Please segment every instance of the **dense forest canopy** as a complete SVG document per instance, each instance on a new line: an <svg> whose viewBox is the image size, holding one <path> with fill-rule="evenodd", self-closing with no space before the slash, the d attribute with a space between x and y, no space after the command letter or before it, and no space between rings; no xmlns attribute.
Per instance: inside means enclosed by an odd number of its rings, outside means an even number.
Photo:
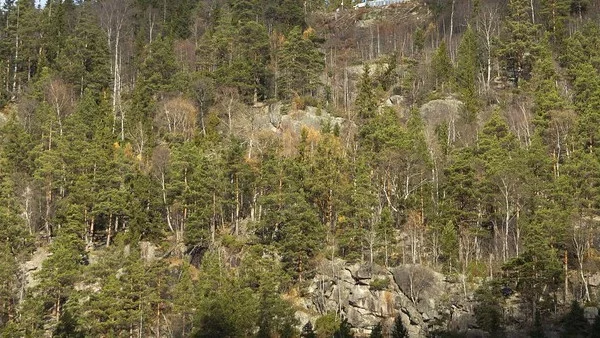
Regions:
<svg viewBox="0 0 600 338"><path fill-rule="evenodd" d="M517 326L537 337L550 322L569 338L598 334L584 319L582 305L598 303L600 294L589 287L589 277L600 270L600 2L593 0L415 0L380 8L354 8L355 2L336 0L48 0L42 9L32 0L5 0L0 11L0 335L8 337L255 337L351 337L353 332L342 308L334 313L319 313L316 322L299 322L294 299L306 295L318 263L327 259L387 268L402 265L420 266L461 278L465 291L475 292L474 314L480 328L495 337L511 324L502 309L510 292L519 294L519 309L528 318ZM399 315L393 325L374 326L370 336L408 336Z"/></svg>

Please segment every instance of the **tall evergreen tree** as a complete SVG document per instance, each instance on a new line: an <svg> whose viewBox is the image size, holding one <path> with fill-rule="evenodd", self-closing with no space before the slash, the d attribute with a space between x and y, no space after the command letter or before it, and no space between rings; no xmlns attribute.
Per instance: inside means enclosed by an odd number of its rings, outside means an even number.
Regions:
<svg viewBox="0 0 600 338"><path fill-rule="evenodd" d="M526 0L509 0L508 7L508 14L504 23L498 43L497 48L497 53L504 69L507 75L517 88L521 79L529 79L534 62L538 52L537 38L539 30L538 26L532 23L530 9L530 3Z"/></svg>
<svg viewBox="0 0 600 338"><path fill-rule="evenodd" d="M408 332L403 323L400 315L397 315L395 319L392 327L391 334L391 338L408 338L409 336Z"/></svg>
<svg viewBox="0 0 600 338"><path fill-rule="evenodd" d="M569 312L564 316L563 321L564 328L563 337L583 337L587 336L588 328L589 325L587 320L584 315L584 310L577 301L572 301Z"/></svg>
<svg viewBox="0 0 600 338"><path fill-rule="evenodd" d="M479 74L480 64L479 55L479 51L476 34L469 25L463 36L458 49L456 73L456 84L460 97L463 102L466 113L465 119L470 122L475 121L477 111L479 107L479 102L477 84L477 78Z"/></svg>
<svg viewBox="0 0 600 338"><path fill-rule="evenodd" d="M358 87L358 93L355 101L355 105L358 112L359 117L363 119L371 118L375 116L377 111L377 99L376 95L374 82L371 76L371 71L369 65L365 63Z"/></svg>
<svg viewBox="0 0 600 338"><path fill-rule="evenodd" d="M572 1L568 0L542 0L540 3L541 7L540 12L546 31L550 32L553 42L560 44L566 35L567 24L569 19L570 9Z"/></svg>
<svg viewBox="0 0 600 338"><path fill-rule="evenodd" d="M322 54L318 48L317 38L315 32L310 28L303 32L299 27L294 27L288 34L278 55L279 61L279 71L277 79L280 93L282 97L289 98L295 95L299 96L308 95L316 95L316 90L321 86L319 78L324 67L324 63Z"/></svg>
<svg viewBox="0 0 600 338"><path fill-rule="evenodd" d="M371 331L369 338L384 338L383 333L382 323L378 323Z"/></svg>
<svg viewBox="0 0 600 338"><path fill-rule="evenodd" d="M434 79L435 88L442 91L446 88L450 86L450 81L452 80L454 71L453 67L448 51L445 41L443 41L437 49L431 61L431 66ZM463 66L464 66L467 60L462 60Z"/></svg>

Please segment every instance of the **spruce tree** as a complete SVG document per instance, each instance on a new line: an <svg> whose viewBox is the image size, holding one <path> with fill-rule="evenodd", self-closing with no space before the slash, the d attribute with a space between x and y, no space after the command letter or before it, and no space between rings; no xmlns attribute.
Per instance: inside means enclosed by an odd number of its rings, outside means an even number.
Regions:
<svg viewBox="0 0 600 338"><path fill-rule="evenodd" d="M469 122L474 122L476 119L476 114L480 104L479 102L477 84L477 78L479 74L480 64L479 55L479 51L476 34L469 25L463 36L458 49L456 73L456 81L457 91L459 92L461 101L463 102L466 113L464 117Z"/></svg>
<svg viewBox="0 0 600 338"><path fill-rule="evenodd" d="M538 310L538 312L536 312L533 326L529 333L529 337L534 338L544 338L546 337L543 326L542 327L541 317Z"/></svg>
<svg viewBox="0 0 600 338"><path fill-rule="evenodd" d="M564 328L563 337L585 337L587 334L589 325L584 315L584 310L578 302L574 300L571 304L569 312L563 317L563 326Z"/></svg>
<svg viewBox="0 0 600 338"><path fill-rule="evenodd" d="M279 52L279 75L277 79L281 97L290 98L296 95L300 96L307 95L314 95L321 84L319 78L324 67L324 63L322 54L318 48L318 40L314 31L310 28L303 32L300 27L294 27L288 34L284 43Z"/></svg>
<svg viewBox="0 0 600 338"><path fill-rule="evenodd" d="M47 310L46 315L50 316L54 325L58 324L60 319L64 314L64 308L71 296L75 291L75 285L81 278L81 273L87 254L85 251L85 244L81 236L80 226L82 219L69 219L67 224L63 225L52 244L50 249L52 254L48 259L43 262L42 269L36 274L39 282L35 290L36 297L42 301Z"/></svg>
<svg viewBox="0 0 600 338"><path fill-rule="evenodd" d="M492 283L480 286L477 290L475 295L477 303L474 309L475 317L479 326L483 329L488 332L494 337L499 336L502 328L502 308L500 302L502 296L501 291L501 285Z"/></svg>
<svg viewBox="0 0 600 338"><path fill-rule="evenodd" d="M65 34L65 45L62 52L56 54L56 67L63 78L71 83L74 88L74 92L82 96L86 89L90 89L98 94L109 87L111 75L110 72L110 52L106 43L106 37L104 33L98 25L90 6L85 5L79 8L76 13L76 21L74 26L69 34Z"/></svg>
<svg viewBox="0 0 600 338"><path fill-rule="evenodd" d="M496 50L500 58L501 63L509 79L518 87L521 79L529 79L538 50L537 38L539 30L538 26L532 23L530 9L530 4L528 0L510 0L508 4L508 14L503 26Z"/></svg>
<svg viewBox="0 0 600 338"><path fill-rule="evenodd" d="M383 328L381 323L378 323L377 325L372 328L374 329L372 329L369 337L372 338L384 338L383 333Z"/></svg>
<svg viewBox="0 0 600 338"><path fill-rule="evenodd" d="M437 49L435 53L432 58L431 63L432 75L434 79L434 83L436 90L444 91L444 89L449 87L452 79L454 70L447 48L445 41L443 41Z"/></svg>
<svg viewBox="0 0 600 338"><path fill-rule="evenodd" d="M558 80L558 75L556 72L553 58L548 48L544 48L541 55L534 65L531 83L533 91L535 108L534 106L535 117L533 123L544 136L552 120L553 114L567 108L567 101L562 97L556 84Z"/></svg>
<svg viewBox="0 0 600 338"><path fill-rule="evenodd" d="M397 315L395 319L392 327L391 334L391 338L408 338L409 336L408 332L402 321L401 315Z"/></svg>
<svg viewBox="0 0 600 338"><path fill-rule="evenodd" d="M569 19L570 9L572 1L568 0L542 0L540 3L541 7L540 12L546 31L549 32L554 43L560 44L566 35L567 24Z"/></svg>
<svg viewBox="0 0 600 338"><path fill-rule="evenodd" d="M354 335L351 330L351 327L346 318L344 318L340 324L339 328L338 328L334 334L334 338L354 338Z"/></svg>
<svg viewBox="0 0 600 338"><path fill-rule="evenodd" d="M302 338L317 338L317 336L315 332L314 331L312 323L309 320L303 327L300 336Z"/></svg>
<svg viewBox="0 0 600 338"><path fill-rule="evenodd" d="M370 72L370 66L366 63L365 63L358 87L358 93L355 102L355 106L358 112L359 117L363 119L368 119L374 117L377 111L377 99L375 95L374 84Z"/></svg>

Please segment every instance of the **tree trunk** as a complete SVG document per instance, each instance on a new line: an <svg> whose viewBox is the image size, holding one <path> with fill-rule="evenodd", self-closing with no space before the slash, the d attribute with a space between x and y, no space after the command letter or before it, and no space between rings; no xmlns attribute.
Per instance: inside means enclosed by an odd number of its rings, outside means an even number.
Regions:
<svg viewBox="0 0 600 338"><path fill-rule="evenodd" d="M106 245L107 249L110 245L111 239L112 232L111 234L113 221L113 216L111 213L109 216L109 222L107 230L107 234Z"/></svg>
<svg viewBox="0 0 600 338"><path fill-rule="evenodd" d="M90 228L89 230L90 234L89 243L87 244L92 244L94 239L95 223L95 218L92 216L90 220Z"/></svg>
<svg viewBox="0 0 600 338"><path fill-rule="evenodd" d="M510 207L508 187L504 179L502 180L503 186L503 191L505 207L504 233L502 253L503 253L503 262L507 262L509 254L508 243L509 234L510 212Z"/></svg>
<svg viewBox="0 0 600 338"><path fill-rule="evenodd" d="M20 9L19 2L17 2L17 11L16 26L15 45L15 49L13 71L13 82L12 87L11 100L15 100L17 92L17 75L19 55L19 46L20 42L19 37L19 27Z"/></svg>
<svg viewBox="0 0 600 338"><path fill-rule="evenodd" d="M50 222L49 224L51 206L52 196L51 182L48 178L47 182L45 196L45 216L44 220L45 230L48 237L50 239L52 235L51 231Z"/></svg>
<svg viewBox="0 0 600 338"><path fill-rule="evenodd" d="M448 45L449 49L451 52L451 56L453 55L452 50L453 31L454 25L455 4L455 0L452 0L451 7L450 27L449 34L449 41ZM451 59L454 61L454 58Z"/></svg>
<svg viewBox="0 0 600 338"><path fill-rule="evenodd" d="M235 221L234 223L235 225L235 231L234 231L236 236L239 236L239 230L240 210L240 202L239 181L239 176L235 174L235 179L236 189L235 193L236 199Z"/></svg>
<svg viewBox="0 0 600 338"><path fill-rule="evenodd" d="M55 320L58 322L60 319L61 309L60 292L57 296L55 304Z"/></svg>
<svg viewBox="0 0 600 338"><path fill-rule="evenodd" d="M564 258L563 262L564 266L564 274L565 272L564 279L564 300L565 304L566 304L568 293L568 252L566 249L564 252Z"/></svg>
<svg viewBox="0 0 600 338"><path fill-rule="evenodd" d="M213 192L213 218L211 224L211 244L214 244L215 242L216 222L216 194L217 193Z"/></svg>
<svg viewBox="0 0 600 338"><path fill-rule="evenodd" d="M162 192L163 202L165 206L166 216L168 226L171 232L175 232L173 227L172 224L170 212L170 209L167 203L166 194L166 192L165 175L163 170L161 173L161 182Z"/></svg>

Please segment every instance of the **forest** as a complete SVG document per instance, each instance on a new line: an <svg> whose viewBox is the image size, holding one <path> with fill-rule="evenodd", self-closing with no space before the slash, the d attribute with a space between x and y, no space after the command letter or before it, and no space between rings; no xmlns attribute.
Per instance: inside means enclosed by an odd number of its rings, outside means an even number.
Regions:
<svg viewBox="0 0 600 338"><path fill-rule="evenodd" d="M472 322L468 328L486 337L600 337L600 135L600 2L592 0L413 0L382 7L356 6L360 1L321 0L47 0L43 7L32 0L4 0L0 10L0 337L374 337L469 337L441 315L434 329L430 321L414 329L415 320L400 303L392 306L374 326L349 315L354 302L310 310L303 304L316 297L315 285L332 262L378 271L413 270L395 280L371 278L368 287L372 294L405 294L410 304L428 300L418 273L436 274L446 281L456 280ZM452 306L451 297L441 295L434 301Z"/></svg>

